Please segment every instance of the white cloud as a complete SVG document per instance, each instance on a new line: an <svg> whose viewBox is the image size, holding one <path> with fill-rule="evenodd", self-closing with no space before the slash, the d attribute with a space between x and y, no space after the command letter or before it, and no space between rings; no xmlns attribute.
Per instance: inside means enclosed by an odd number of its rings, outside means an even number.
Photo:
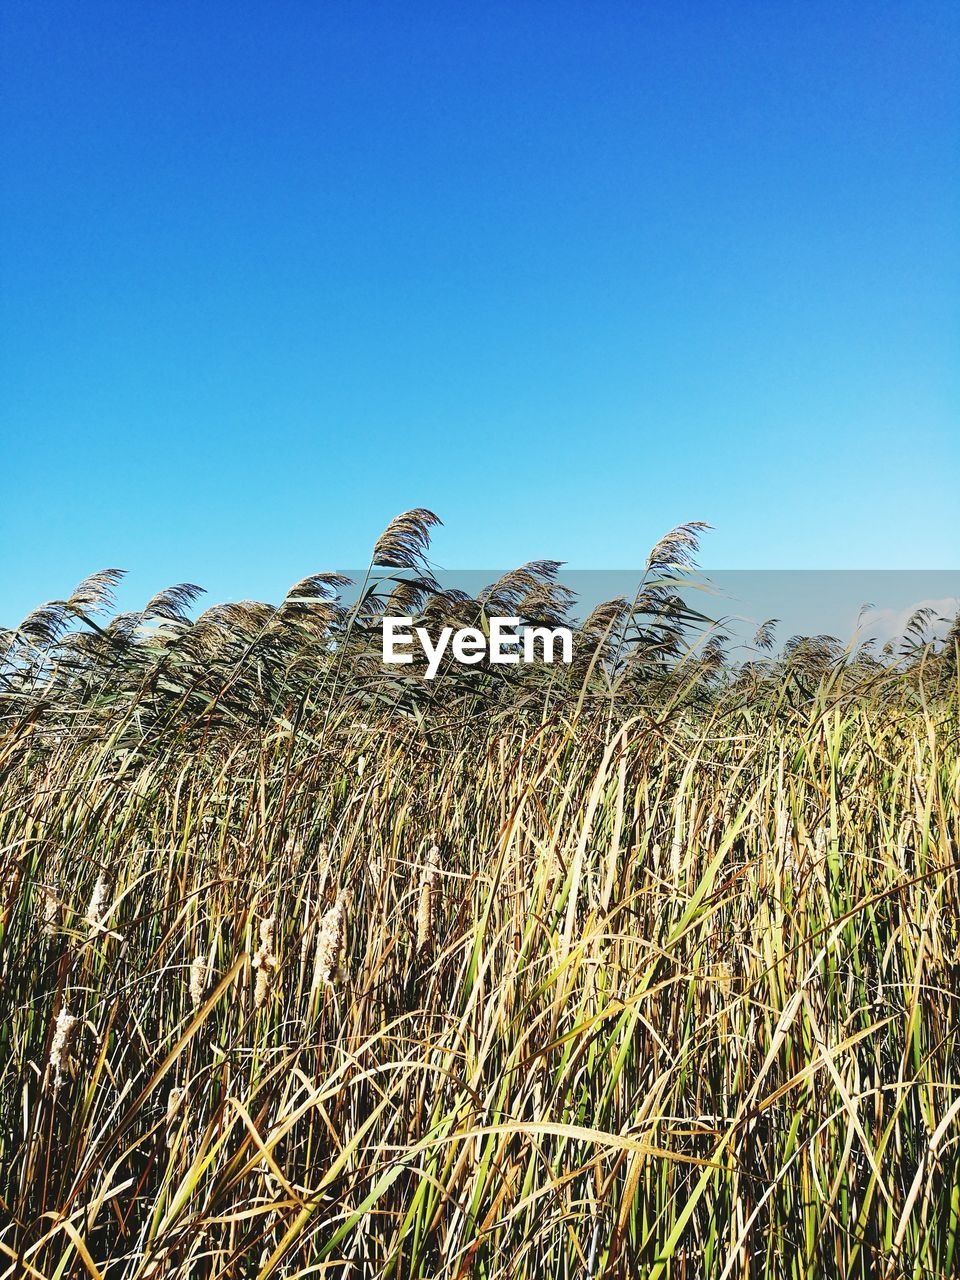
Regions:
<svg viewBox="0 0 960 1280"><path fill-rule="evenodd" d="M941 639L945 637L953 620L960 611L960 597L942 597L921 600L900 609L886 608L872 608L864 611L860 618L857 634L858 641L862 642L872 638L882 644L890 640L898 640L904 637L909 621L919 609L932 609L934 615L927 625L925 634L928 639Z"/></svg>

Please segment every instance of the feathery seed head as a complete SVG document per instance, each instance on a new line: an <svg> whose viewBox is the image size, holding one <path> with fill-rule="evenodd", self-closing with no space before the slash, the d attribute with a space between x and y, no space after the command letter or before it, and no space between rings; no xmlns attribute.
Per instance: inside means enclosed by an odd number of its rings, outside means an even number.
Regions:
<svg viewBox="0 0 960 1280"><path fill-rule="evenodd" d="M424 557L429 544L429 530L441 522L435 514L424 508L417 508L398 515L381 535L374 548L372 562L377 566L399 568L421 568L424 564Z"/></svg>

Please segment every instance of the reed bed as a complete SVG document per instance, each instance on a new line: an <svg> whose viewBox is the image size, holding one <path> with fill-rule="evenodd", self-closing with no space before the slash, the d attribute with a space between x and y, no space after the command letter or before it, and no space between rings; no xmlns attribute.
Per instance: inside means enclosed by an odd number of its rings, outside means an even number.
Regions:
<svg viewBox="0 0 960 1280"><path fill-rule="evenodd" d="M555 674L493 693L450 676L449 696L369 687L367 656L346 645L357 617L338 616L343 641L321 661L289 658L280 679L244 632L209 689L217 646L208 644L202 683L152 638L104 663L104 626L41 664L18 658L8 679L0 754L0 1277L182 1280L311 1276L523 1280L539 1277L952 1277L960 1273L960 896L957 877L960 792L956 647L883 670L850 661L810 667L823 645L796 645L787 664L717 682L710 665L654 678L646 646L643 682L621 697L606 652L558 694ZM379 559L411 559L403 528ZM179 603L167 601L182 643L191 640ZM291 698L295 669L321 673ZM280 702L257 701L272 678Z"/></svg>
<svg viewBox="0 0 960 1280"><path fill-rule="evenodd" d="M333 723L325 747L279 738L184 758L175 751L118 774L114 752L64 745L8 775L0 831L3 860L0 1249L9 1277L386 1276L954 1276L960 1215L957 830L960 790L955 710L826 699L770 727L744 710L695 724L639 714L615 728L584 722L503 723L431 743L410 723Z"/></svg>

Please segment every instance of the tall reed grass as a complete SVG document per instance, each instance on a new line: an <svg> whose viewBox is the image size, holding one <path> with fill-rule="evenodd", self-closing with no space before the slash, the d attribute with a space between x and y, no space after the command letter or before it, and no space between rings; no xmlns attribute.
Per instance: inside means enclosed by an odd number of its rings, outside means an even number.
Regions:
<svg viewBox="0 0 960 1280"><path fill-rule="evenodd" d="M136 699L99 697L49 708L20 685L0 746L0 1275L46 1280L229 1277L694 1277L950 1277L960 1273L960 897L957 878L960 777L955 659L943 654L925 671L894 670L871 683L843 668L706 694L688 683L611 710L607 695L529 700L481 714L367 699L361 720L353 672L283 718L145 718L137 737Z"/></svg>

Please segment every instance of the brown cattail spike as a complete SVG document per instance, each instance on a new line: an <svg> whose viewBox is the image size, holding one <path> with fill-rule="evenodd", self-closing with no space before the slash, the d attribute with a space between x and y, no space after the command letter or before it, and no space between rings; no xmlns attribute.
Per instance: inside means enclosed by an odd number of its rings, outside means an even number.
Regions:
<svg viewBox="0 0 960 1280"><path fill-rule="evenodd" d="M422 873L416 920L416 943L418 955L424 953L432 948L434 939L433 926L434 902L441 874L439 862L439 849L435 844L430 850Z"/></svg>
<svg viewBox="0 0 960 1280"><path fill-rule="evenodd" d="M252 961L255 977L254 1006L258 1009L264 1005L271 991L274 975L278 962L274 949L276 916L262 918L259 928L259 947Z"/></svg>

